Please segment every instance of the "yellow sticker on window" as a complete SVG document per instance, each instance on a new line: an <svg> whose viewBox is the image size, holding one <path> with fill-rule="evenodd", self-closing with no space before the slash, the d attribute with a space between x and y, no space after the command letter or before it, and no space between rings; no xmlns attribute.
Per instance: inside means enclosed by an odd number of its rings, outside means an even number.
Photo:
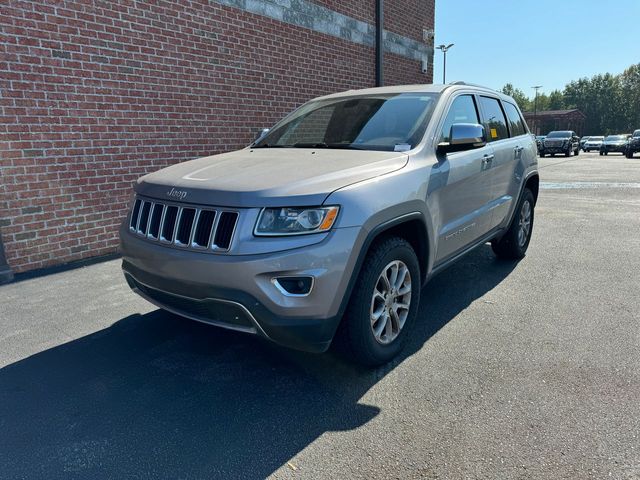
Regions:
<svg viewBox="0 0 640 480"><path fill-rule="evenodd" d="M491 128L490 131L490 133L492 138L496 138L498 137L497 130L495 128Z"/></svg>

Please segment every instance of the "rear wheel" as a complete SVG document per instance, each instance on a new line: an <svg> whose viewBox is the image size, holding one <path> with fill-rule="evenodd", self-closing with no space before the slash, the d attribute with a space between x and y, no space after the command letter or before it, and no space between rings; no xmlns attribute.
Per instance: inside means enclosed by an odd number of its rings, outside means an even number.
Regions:
<svg viewBox="0 0 640 480"><path fill-rule="evenodd" d="M401 351L413 327L418 310L421 288L420 266L416 255L410 244L404 239L397 237L390 237L374 245L366 257L337 335L338 342L348 356L356 362L370 366L380 365L388 362Z"/></svg>
<svg viewBox="0 0 640 480"><path fill-rule="evenodd" d="M515 215L509 228L502 238L492 240L491 244L494 252L498 257L506 259L520 259L524 257L529 244L533 228L534 214L534 197L532 192L527 187L524 191L516 210Z"/></svg>

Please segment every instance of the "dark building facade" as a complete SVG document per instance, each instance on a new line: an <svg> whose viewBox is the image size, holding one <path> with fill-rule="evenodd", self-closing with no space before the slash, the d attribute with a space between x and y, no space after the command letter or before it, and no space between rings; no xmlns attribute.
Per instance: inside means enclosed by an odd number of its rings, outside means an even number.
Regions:
<svg viewBox="0 0 640 480"><path fill-rule="evenodd" d="M141 175L174 163L245 146L260 128L268 126L310 98L333 92L376 85L376 0L342 2L331 0L85 1L71 0L63 2L6 2L2 4L0 47L0 233L9 266L15 273L117 251L117 227L125 215L133 182ZM384 4L383 77L385 84L431 83L433 56L434 0L400 0Z"/></svg>
<svg viewBox="0 0 640 480"><path fill-rule="evenodd" d="M545 135L554 130L574 130L578 135L582 135L586 118L585 114L577 109L569 109L567 110L556 110L540 111L536 113L532 112L524 112L524 117L529 127L530 131L536 135Z"/></svg>

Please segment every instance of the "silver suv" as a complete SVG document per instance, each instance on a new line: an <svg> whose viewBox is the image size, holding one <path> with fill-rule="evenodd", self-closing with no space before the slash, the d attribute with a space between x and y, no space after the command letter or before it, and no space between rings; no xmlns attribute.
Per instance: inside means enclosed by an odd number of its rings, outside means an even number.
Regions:
<svg viewBox="0 0 640 480"><path fill-rule="evenodd" d="M418 85L349 91L314 99L287 116L246 149L173 165L138 179L130 213L121 228L122 267L130 288L161 308L198 321L258 335L285 346L316 352L326 351L335 337L355 361L370 365L386 363L401 350L415 323L422 288L432 277L473 248L490 241L495 254L506 259L522 259L530 242L539 183L536 145L514 100L493 90L460 82L447 85Z"/></svg>

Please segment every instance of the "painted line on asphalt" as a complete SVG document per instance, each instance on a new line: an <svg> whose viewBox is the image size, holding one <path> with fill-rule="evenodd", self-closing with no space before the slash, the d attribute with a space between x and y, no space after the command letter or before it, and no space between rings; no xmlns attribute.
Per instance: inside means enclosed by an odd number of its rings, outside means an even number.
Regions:
<svg viewBox="0 0 640 480"><path fill-rule="evenodd" d="M640 188L640 183L622 182L540 182L540 189L586 189L609 188Z"/></svg>

